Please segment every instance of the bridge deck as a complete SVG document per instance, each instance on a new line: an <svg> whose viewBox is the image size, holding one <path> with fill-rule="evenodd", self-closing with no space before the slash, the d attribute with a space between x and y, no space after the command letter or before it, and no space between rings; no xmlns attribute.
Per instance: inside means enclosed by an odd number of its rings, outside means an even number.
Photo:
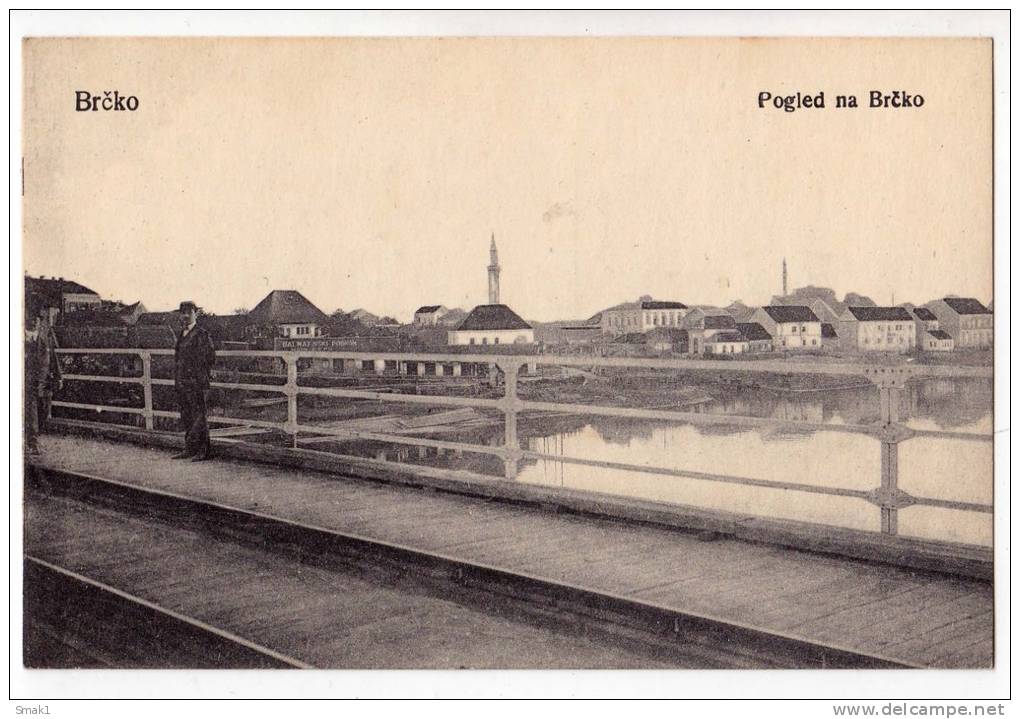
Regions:
<svg viewBox="0 0 1020 719"><path fill-rule="evenodd" d="M726 539L708 541L677 531L563 514L452 495L276 467L227 460L187 463L171 459L169 451L75 437L50 435L43 438L44 466L95 475L399 544L665 606L911 664L944 667L990 667L993 661L993 595L990 583Z"/></svg>

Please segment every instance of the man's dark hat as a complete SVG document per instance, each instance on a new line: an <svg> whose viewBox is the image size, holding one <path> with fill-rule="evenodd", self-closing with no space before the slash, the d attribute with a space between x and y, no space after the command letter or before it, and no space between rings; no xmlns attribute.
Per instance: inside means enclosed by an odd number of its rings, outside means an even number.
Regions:
<svg viewBox="0 0 1020 719"><path fill-rule="evenodd" d="M195 303L191 301L184 301L180 303L179 312L180 313L195 311L197 312L199 309Z"/></svg>

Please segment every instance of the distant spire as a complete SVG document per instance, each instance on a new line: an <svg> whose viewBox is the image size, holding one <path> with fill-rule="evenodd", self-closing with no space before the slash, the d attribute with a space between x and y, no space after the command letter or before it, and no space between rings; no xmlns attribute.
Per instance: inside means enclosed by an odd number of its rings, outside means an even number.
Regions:
<svg viewBox="0 0 1020 719"><path fill-rule="evenodd" d="M493 232L490 247L490 263L488 267L488 274L489 304L499 304L499 284L500 268L498 259L498 255Z"/></svg>
<svg viewBox="0 0 1020 719"><path fill-rule="evenodd" d="M786 258L784 256L782 263L782 295L785 297L788 293L788 278Z"/></svg>

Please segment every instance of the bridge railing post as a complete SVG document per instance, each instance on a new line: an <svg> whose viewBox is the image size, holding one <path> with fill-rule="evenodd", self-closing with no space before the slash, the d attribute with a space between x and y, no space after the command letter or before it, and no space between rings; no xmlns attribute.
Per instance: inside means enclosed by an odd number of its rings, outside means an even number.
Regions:
<svg viewBox="0 0 1020 719"><path fill-rule="evenodd" d="M899 420L899 411L900 387L890 383L880 385L881 422L883 427L883 435L881 439L881 491L883 496L891 500L899 494L898 479L898 441L896 431ZM881 506L881 532L885 534L896 535L898 531L898 510L893 501L887 501L887 506Z"/></svg>
<svg viewBox="0 0 1020 719"><path fill-rule="evenodd" d="M504 450L505 478L512 481L517 477L521 452L517 431L517 420L520 401L517 394L518 379L521 362L510 358L497 362L497 366L504 372L504 392L501 404L504 414L505 433L504 438Z"/></svg>
<svg viewBox="0 0 1020 719"><path fill-rule="evenodd" d="M297 355L293 353L285 353L284 358L287 379L284 388L284 393L287 399L287 419L284 426L285 433L291 435L292 447L297 447L298 429L298 407L297 403L298 393L297 376L298 378Z"/></svg>
<svg viewBox="0 0 1020 719"><path fill-rule="evenodd" d="M144 402L143 415L145 429L150 430L154 429L153 399L152 394L152 373L151 369L152 359L151 353L143 350L139 352L142 365L142 385Z"/></svg>

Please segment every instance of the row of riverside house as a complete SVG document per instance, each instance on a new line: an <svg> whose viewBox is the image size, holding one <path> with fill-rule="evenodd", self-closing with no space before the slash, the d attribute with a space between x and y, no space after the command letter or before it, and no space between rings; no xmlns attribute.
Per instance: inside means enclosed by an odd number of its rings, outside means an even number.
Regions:
<svg viewBox="0 0 1020 719"><path fill-rule="evenodd" d="M559 344L564 336L577 338L574 343L607 343L611 345L640 345L655 352L691 355L732 355L748 353L837 350L847 352L944 352L956 349L986 349L993 345L993 312L975 298L945 297L922 306L832 306L821 298L806 304L774 304L753 308L741 305L721 308L646 298L610 307L588 321L561 328L556 342L548 342L541 327L523 343ZM296 290L274 290L244 316L218 317L223 340L262 344L310 339L326 335L330 319ZM70 279L26 277L26 290L52 297L54 306L60 307L66 327L76 325L73 316L79 313L100 319L114 317L116 322L99 322L122 326L173 326L174 313L147 313L141 303L130 305L102 300L97 293ZM468 332L463 325L464 319L450 335ZM478 310L502 305L483 305ZM531 330L522 320L520 326Z"/></svg>
<svg viewBox="0 0 1020 719"><path fill-rule="evenodd" d="M846 352L944 352L956 349L986 349L993 345L992 311L973 298L945 297L923 306L849 306L835 309L823 300L816 299L808 305L770 305L754 308L689 307L680 302L645 299L609 307L596 317L601 334L611 343L643 345L655 351L694 355L726 355L769 352L836 350Z"/></svg>

